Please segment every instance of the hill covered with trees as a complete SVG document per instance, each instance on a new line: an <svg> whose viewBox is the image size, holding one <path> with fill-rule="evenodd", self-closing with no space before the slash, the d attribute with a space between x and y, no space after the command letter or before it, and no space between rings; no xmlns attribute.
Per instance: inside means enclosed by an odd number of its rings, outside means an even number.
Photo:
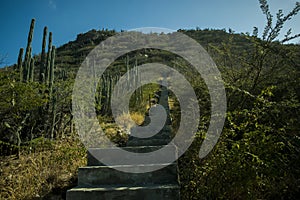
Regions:
<svg viewBox="0 0 300 200"><path fill-rule="evenodd" d="M290 29L282 40L278 39L284 24L300 11L299 2L292 11L285 16L279 10L275 23L266 1L260 0L261 8L267 19L267 24L262 32L255 27L252 34L234 33L233 31L205 29L177 30L199 42L213 59L221 73L226 90L227 104L227 115L223 131L218 143L210 154L203 159L199 159L198 152L209 125L210 113L210 99L209 92L201 76L183 59L170 53L156 49L141 49L119 57L99 79L95 100L95 108L101 124L109 138L121 147L127 141L127 130L121 129L115 125L111 114L110 101L112 90L117 81L130 69L135 69L132 79L139 81L139 72L135 67L144 63L159 62L172 67L184 75L191 84L198 98L201 111L200 124L193 143L189 149L179 160L179 165L182 199L214 199L218 198L235 199L297 199L300 193L300 138L299 133L300 109L300 44L286 44L291 40L300 36L291 34ZM16 65L0 70L0 138L1 162L0 199L32 199L36 197L46 198L49 193L62 193L76 184L76 175L77 167L84 165L86 149L81 143L74 129L71 100L74 80L81 64L89 53L100 43L117 32L113 30L92 30L85 33L78 34L76 39L56 48L52 43L52 35L45 26L41 54L31 56L31 43L34 38L33 32L35 20L30 25L27 49L21 49ZM143 120L143 116L147 109L148 101L158 88L154 83L139 88L131 99L130 104L131 113L124 113L123 120L131 116L140 125ZM175 133L180 121L180 106L175 96L171 93L171 103L172 126Z"/></svg>

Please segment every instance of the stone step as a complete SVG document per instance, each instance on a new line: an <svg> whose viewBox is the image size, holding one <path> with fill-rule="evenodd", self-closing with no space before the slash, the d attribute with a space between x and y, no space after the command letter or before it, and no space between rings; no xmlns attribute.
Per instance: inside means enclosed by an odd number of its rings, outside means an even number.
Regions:
<svg viewBox="0 0 300 200"><path fill-rule="evenodd" d="M152 185L161 184L179 184L178 175L177 163L173 163L169 165L167 164L136 165L126 165L114 166L114 169L107 166L100 166L80 167L78 171L78 185L81 187L92 187L106 185L114 185L127 186L125 185L136 186ZM157 169L157 167L164 167L160 169L152 171L153 169ZM133 173L127 173L123 171L129 171ZM146 173L139 173L145 171L150 171Z"/></svg>
<svg viewBox="0 0 300 200"><path fill-rule="evenodd" d="M81 200L85 199L90 200L180 200L180 189L178 185L152 185L154 186L126 187L109 187L87 188L74 188L67 191L67 200Z"/></svg>
<svg viewBox="0 0 300 200"><path fill-rule="evenodd" d="M140 163L137 159L133 159L130 157L124 155L121 159L117 157L120 153L120 148L118 147L104 148L92 148L88 149L87 158L87 165L90 166L101 166L105 165L101 162L107 163L111 163L111 161L114 161L115 165L126 165L147 164L170 163L171 163L178 158L177 149L175 145L168 145L162 146L156 145L158 146L141 146L123 147L122 149L126 151L138 153L146 153L157 151L156 155L155 157L148 156L150 157L142 163ZM158 151L156 150L162 149L160 148L164 148L163 152Z"/></svg>
<svg viewBox="0 0 300 200"><path fill-rule="evenodd" d="M170 143L171 139L145 139L136 138L128 140L127 144L125 145L130 146L155 146L168 145Z"/></svg>
<svg viewBox="0 0 300 200"><path fill-rule="evenodd" d="M171 137L171 133L170 135L171 129L171 127L169 126L164 126L166 127L162 127L164 128L156 134L151 137L140 138L136 137L130 135L129 138L129 140L136 138L139 139L170 139ZM144 133L140 133L141 135ZM134 131L134 130L135 129L131 130Z"/></svg>
<svg viewBox="0 0 300 200"><path fill-rule="evenodd" d="M158 133L155 135L151 137L144 137L144 138L140 136L138 137L136 137L129 135L129 140L132 139L136 138L141 139L170 139L170 134L168 132L162 131L159 133Z"/></svg>

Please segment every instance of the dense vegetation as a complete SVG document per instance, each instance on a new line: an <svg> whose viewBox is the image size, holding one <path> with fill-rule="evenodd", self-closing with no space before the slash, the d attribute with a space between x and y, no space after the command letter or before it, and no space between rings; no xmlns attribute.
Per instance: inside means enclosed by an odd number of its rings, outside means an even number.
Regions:
<svg viewBox="0 0 300 200"><path fill-rule="evenodd" d="M218 198L231 199L296 199L300 192L300 140L299 136L300 104L300 44L285 44L290 40L299 37L288 32L282 40L278 39L284 24L300 11L299 2L292 11L286 15L279 11L275 23L265 0L260 0L261 8L267 19L267 25L260 35L258 29L254 28L253 34L237 34L232 31L218 30L178 30L199 42L213 58L221 72L226 89L227 103L227 115L224 129L217 145L207 157L200 161L198 152L205 135L210 117L210 104L209 93L203 80L184 60L169 53L154 49L143 49L129 53L117 59L100 78L96 96L96 111L108 136L119 145L123 145L127 136L112 121L109 102L113 86L125 72L143 63L160 62L173 67L185 76L196 92L201 110L201 121L192 146L179 160L182 199L214 199ZM31 42L33 38L34 19L30 27L26 51L21 49L16 65L0 70L0 146L2 158L0 172L2 178L0 182L0 198L28 199L43 196L55 189L65 190L71 186L76 176L76 168L85 164L85 150L78 140L73 123L71 109L71 100L72 88L78 68L88 54L98 43L117 33L113 30L94 30L78 35L76 40L57 48L53 47L51 32L48 38L48 52L46 52L47 29L45 26L41 54L31 56ZM131 116L140 124L148 103L149 95L153 95L158 85L146 85L138 90L131 99ZM172 93L170 97L174 133L179 123L180 106ZM134 78L139 81L139 72L135 71ZM124 121L129 117L128 113L124 113ZM29 184L33 188L27 188Z"/></svg>
<svg viewBox="0 0 300 200"><path fill-rule="evenodd" d="M277 39L283 24L299 11L300 3L285 17L280 10L277 15L277 20L275 24L265 1L260 1L262 10L267 18L267 24L260 39L258 36L258 29L254 29L253 35L245 34L238 35L234 34L227 34L221 31L216 38L217 42L211 41L206 43L206 48L217 64L222 73L223 79L226 86L227 104L228 108L226 123L219 141L211 154L201 161L197 156L204 135L203 131L199 130L193 145L180 160L181 177L183 199L214 199L218 198L231 199L297 199L300 193L300 187L299 183L300 171L299 110L299 97L300 47L294 44L283 45L284 42L300 35L290 36L290 30L282 41ZM182 31L201 42L201 38L208 38L210 31L184 30Z"/></svg>

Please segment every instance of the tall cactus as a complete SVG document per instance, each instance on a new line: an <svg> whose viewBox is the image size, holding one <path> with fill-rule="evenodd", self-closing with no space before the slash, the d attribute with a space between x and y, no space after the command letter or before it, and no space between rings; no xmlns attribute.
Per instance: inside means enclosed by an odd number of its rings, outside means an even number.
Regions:
<svg viewBox="0 0 300 200"><path fill-rule="evenodd" d="M25 64L24 69L24 73L25 81L28 81L29 68L30 64L31 54L31 47L33 35L35 22L35 19L32 19L31 22L30 29L29 31L27 44L24 63Z"/></svg>
<svg viewBox="0 0 300 200"><path fill-rule="evenodd" d="M49 84L50 72L51 55L52 43L52 32L49 33L48 49L47 57L46 66L45 79L45 83L48 85Z"/></svg>
<svg viewBox="0 0 300 200"><path fill-rule="evenodd" d="M20 78L20 82L24 81L23 80L23 72L22 57L23 57L24 49L22 48L20 48L18 58L17 69L19 72Z"/></svg>
<svg viewBox="0 0 300 200"><path fill-rule="evenodd" d="M46 121L47 127L45 128L48 135L48 137L53 139L54 127L52 123L54 121L50 122L51 115L53 120L55 120L55 118L53 119L53 112L55 108L56 110L56 99L53 94L55 92L53 89L54 75L54 71L55 53L55 46L51 46L49 49L52 51L48 52L49 61L48 59L48 65L46 66L50 66L48 68L47 77L48 75L47 81L48 79L47 84L49 92L49 101L46 106L47 112L47 117ZM50 104L51 102L52 104L52 105Z"/></svg>
<svg viewBox="0 0 300 200"><path fill-rule="evenodd" d="M140 87L140 93L139 91L140 95L140 100L144 99L143 98L143 86ZM138 82L141 83L141 72L142 71L138 70Z"/></svg>
<svg viewBox="0 0 300 200"><path fill-rule="evenodd" d="M65 70L61 70L60 77L62 79L65 81L67 78L67 74Z"/></svg>
<svg viewBox="0 0 300 200"><path fill-rule="evenodd" d="M127 86L128 90L130 86L130 76L129 69L130 71L129 62L129 57L127 53L126 58L126 62L125 60L127 75Z"/></svg>
<svg viewBox="0 0 300 200"><path fill-rule="evenodd" d="M52 46L51 54L50 63L49 78L49 85L50 95L52 94L52 90L54 79L54 67L55 57L55 53L56 49L55 46Z"/></svg>
<svg viewBox="0 0 300 200"><path fill-rule="evenodd" d="M35 63L34 58L31 58L30 62L29 73L29 77L28 81L31 82L33 82L34 78L34 67L35 69L34 63L34 61Z"/></svg>
<svg viewBox="0 0 300 200"><path fill-rule="evenodd" d="M25 73L23 73L24 75L24 79L22 79L26 82L28 82L29 78L30 68L31 58L32 48L30 45L29 50L27 53L28 58L29 59L25 60L25 70L23 72Z"/></svg>
<svg viewBox="0 0 300 200"><path fill-rule="evenodd" d="M50 138L53 139L54 139L54 131L55 127L56 117L57 111L56 113L57 105L57 100L56 96L53 96L52 99L52 110L51 115L52 119L50 127Z"/></svg>
<svg viewBox="0 0 300 200"><path fill-rule="evenodd" d="M45 61L46 57L46 51L45 53L46 46L46 42L48 29L46 25L44 28L43 35L42 45L41 60L40 67L39 80L41 84L44 81L45 77L46 59Z"/></svg>
<svg viewBox="0 0 300 200"><path fill-rule="evenodd" d="M100 111L102 106L102 99L101 101L102 95L102 86L101 88L102 82L102 78L100 78L99 83L97 86L97 90L96 88L97 93L95 95L96 104L97 108L96 106L97 111Z"/></svg>
<svg viewBox="0 0 300 200"><path fill-rule="evenodd" d="M138 64L137 57L135 57L135 61L134 72L135 74L134 75L135 79L134 77L135 82L134 83L136 89L135 92L135 103L136 105L139 101L140 100L139 95L139 88L137 88L138 84L139 84L138 69Z"/></svg>

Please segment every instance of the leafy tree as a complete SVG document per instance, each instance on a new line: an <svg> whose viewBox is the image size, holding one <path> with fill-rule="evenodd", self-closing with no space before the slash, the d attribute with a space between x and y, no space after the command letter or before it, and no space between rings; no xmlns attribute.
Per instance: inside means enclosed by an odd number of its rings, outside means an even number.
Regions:
<svg viewBox="0 0 300 200"><path fill-rule="evenodd" d="M226 124L219 142L209 156L202 160L198 159L198 151L204 136L205 129L200 129L192 146L179 161L180 173L182 184L182 199L215 199L219 198L230 199L270 199L279 198L296 199L299 192L299 154L300 148L298 135L300 128L298 123L300 106L299 95L299 45L283 44L300 36L299 34L291 35L290 29L283 40L278 40L284 24L299 12L300 4L296 3L295 8L285 16L281 9L277 12L275 25L273 23L273 18L266 0L259 0L263 14L267 17L267 23L260 39L258 29L254 28L253 35L242 35L248 42L240 46L241 39L235 34L231 33L227 39L220 44L208 44L208 49L222 72L228 99L228 108Z"/></svg>

